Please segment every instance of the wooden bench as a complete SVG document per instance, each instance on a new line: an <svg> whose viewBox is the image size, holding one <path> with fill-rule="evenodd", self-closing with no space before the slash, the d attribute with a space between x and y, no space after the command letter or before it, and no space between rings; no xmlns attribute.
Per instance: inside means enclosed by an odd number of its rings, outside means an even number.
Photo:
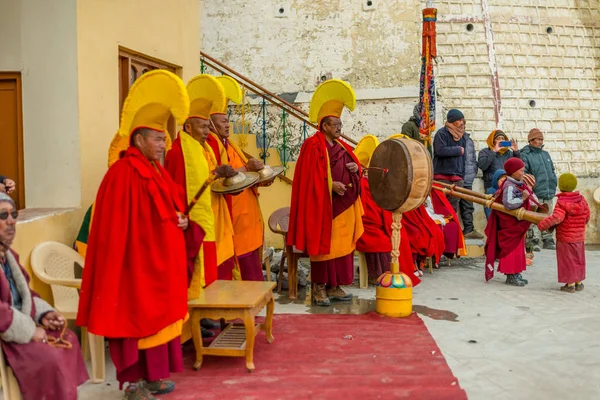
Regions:
<svg viewBox="0 0 600 400"><path fill-rule="evenodd" d="M265 331L268 343L273 343L272 327L274 304L273 290L276 284L272 282L238 281L218 281L214 282L201 292L199 298L188 302L191 324L192 336L196 352L196 360L193 366L196 371L202 366L203 355L228 356L245 356L248 372L252 372L255 368L253 361L253 355L255 336L261 330ZM201 318L233 320L241 319L243 324L228 324L207 348L203 346L200 325ZM267 312L264 324L255 324L255 317L266 305Z"/></svg>

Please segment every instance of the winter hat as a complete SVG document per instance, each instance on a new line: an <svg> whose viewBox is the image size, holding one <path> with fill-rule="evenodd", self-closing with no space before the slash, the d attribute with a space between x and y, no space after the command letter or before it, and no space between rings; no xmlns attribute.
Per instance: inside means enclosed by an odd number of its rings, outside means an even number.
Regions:
<svg viewBox="0 0 600 400"><path fill-rule="evenodd" d="M464 119L464 115L460 110L456 109L452 109L448 112L447 117L447 122L452 123L462 119Z"/></svg>
<svg viewBox="0 0 600 400"><path fill-rule="evenodd" d="M569 173L564 173L562 174L561 174L558 180L558 185L561 192L572 192L576 189L577 185L577 179L573 174Z"/></svg>
<svg viewBox="0 0 600 400"><path fill-rule="evenodd" d="M504 166L504 170L505 170L507 175L511 176L517 171L525 167L524 163L521 159L516 157L511 158L505 162Z"/></svg>
<svg viewBox="0 0 600 400"><path fill-rule="evenodd" d="M524 182L529 188L534 189L536 185L536 180L534 176L530 174L524 174L523 179Z"/></svg>
<svg viewBox="0 0 600 400"><path fill-rule="evenodd" d="M528 142L530 142L535 139L544 139L544 135L543 134L539 129L535 128L534 128L532 129L531 129L528 135Z"/></svg>

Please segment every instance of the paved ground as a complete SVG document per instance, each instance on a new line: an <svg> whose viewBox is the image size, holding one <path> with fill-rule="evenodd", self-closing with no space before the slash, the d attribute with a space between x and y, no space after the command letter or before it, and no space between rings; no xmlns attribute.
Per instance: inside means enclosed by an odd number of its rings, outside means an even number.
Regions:
<svg viewBox="0 0 600 400"><path fill-rule="evenodd" d="M524 275L530 282L526 288L507 287L499 275L487 285L483 281L483 260L461 260L430 275L426 273L423 283L414 290L414 304L445 356L452 370L472 400L513 399L600 399L600 341L597 336L600 329L600 251L596 250L587 252L588 276L585 291L573 294L561 293L556 278L555 252L551 251L536 253L535 265ZM276 306L277 313L363 313L374 309L375 289L371 287L365 290L351 289L358 297L350 305L316 309L308 306L301 300L292 303L283 295ZM114 368L110 364L107 368L108 383L98 385L86 384L80 391L80 398L92 400L121 398L114 377ZM164 398L177 399L175 393Z"/></svg>

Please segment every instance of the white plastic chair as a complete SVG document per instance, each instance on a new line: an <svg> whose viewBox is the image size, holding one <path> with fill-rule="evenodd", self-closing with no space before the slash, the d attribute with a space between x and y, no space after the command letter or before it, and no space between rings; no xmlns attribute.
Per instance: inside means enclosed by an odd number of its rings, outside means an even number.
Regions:
<svg viewBox="0 0 600 400"><path fill-rule="evenodd" d="M33 272L41 281L50 285L54 299L54 308L68 320L76 320L79 300L78 290L81 285L81 279L75 279L75 262L84 268L84 260L82 256L71 248L63 244L55 242L43 242L35 247L31 255L31 263ZM104 338L88 332L86 328L82 326L81 331L82 340L81 347L85 358L88 359L88 350L91 355L92 383L102 383L105 379L105 355Z"/></svg>
<svg viewBox="0 0 600 400"><path fill-rule="evenodd" d="M2 386L4 400L22 400L19 386L11 368L6 364L2 348L0 347L0 374Z"/></svg>

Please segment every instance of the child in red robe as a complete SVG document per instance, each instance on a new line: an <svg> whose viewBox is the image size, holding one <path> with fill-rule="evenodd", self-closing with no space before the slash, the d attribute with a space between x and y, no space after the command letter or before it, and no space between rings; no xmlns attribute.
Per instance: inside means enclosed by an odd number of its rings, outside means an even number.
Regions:
<svg viewBox="0 0 600 400"><path fill-rule="evenodd" d="M507 276L506 284L520 287L524 286L529 282L520 275L526 268L525 245L525 235L531 223L524 220L519 220L511 215L492 210L485 231L487 239L485 246L486 260L485 277L487 282L493 277L495 260L499 259L498 271ZM507 175L506 179L500 186L496 201L503 204L509 210L515 210L522 207L529 211L531 198L535 199L535 195L523 180L525 165L522 160L514 157L504 163L504 169Z"/></svg>
<svg viewBox="0 0 600 400"><path fill-rule="evenodd" d="M558 200L552 215L541 221L537 226L541 231L556 227L557 233L557 246L556 251L559 283L566 283L559 290L571 293L583 290L584 286L582 282L585 278L586 270L585 247L584 243L586 226L590 219L590 211L589 206L585 199L579 192L575 192L577 180L574 175L567 173L559 177L558 184L561 192L557 196Z"/></svg>

